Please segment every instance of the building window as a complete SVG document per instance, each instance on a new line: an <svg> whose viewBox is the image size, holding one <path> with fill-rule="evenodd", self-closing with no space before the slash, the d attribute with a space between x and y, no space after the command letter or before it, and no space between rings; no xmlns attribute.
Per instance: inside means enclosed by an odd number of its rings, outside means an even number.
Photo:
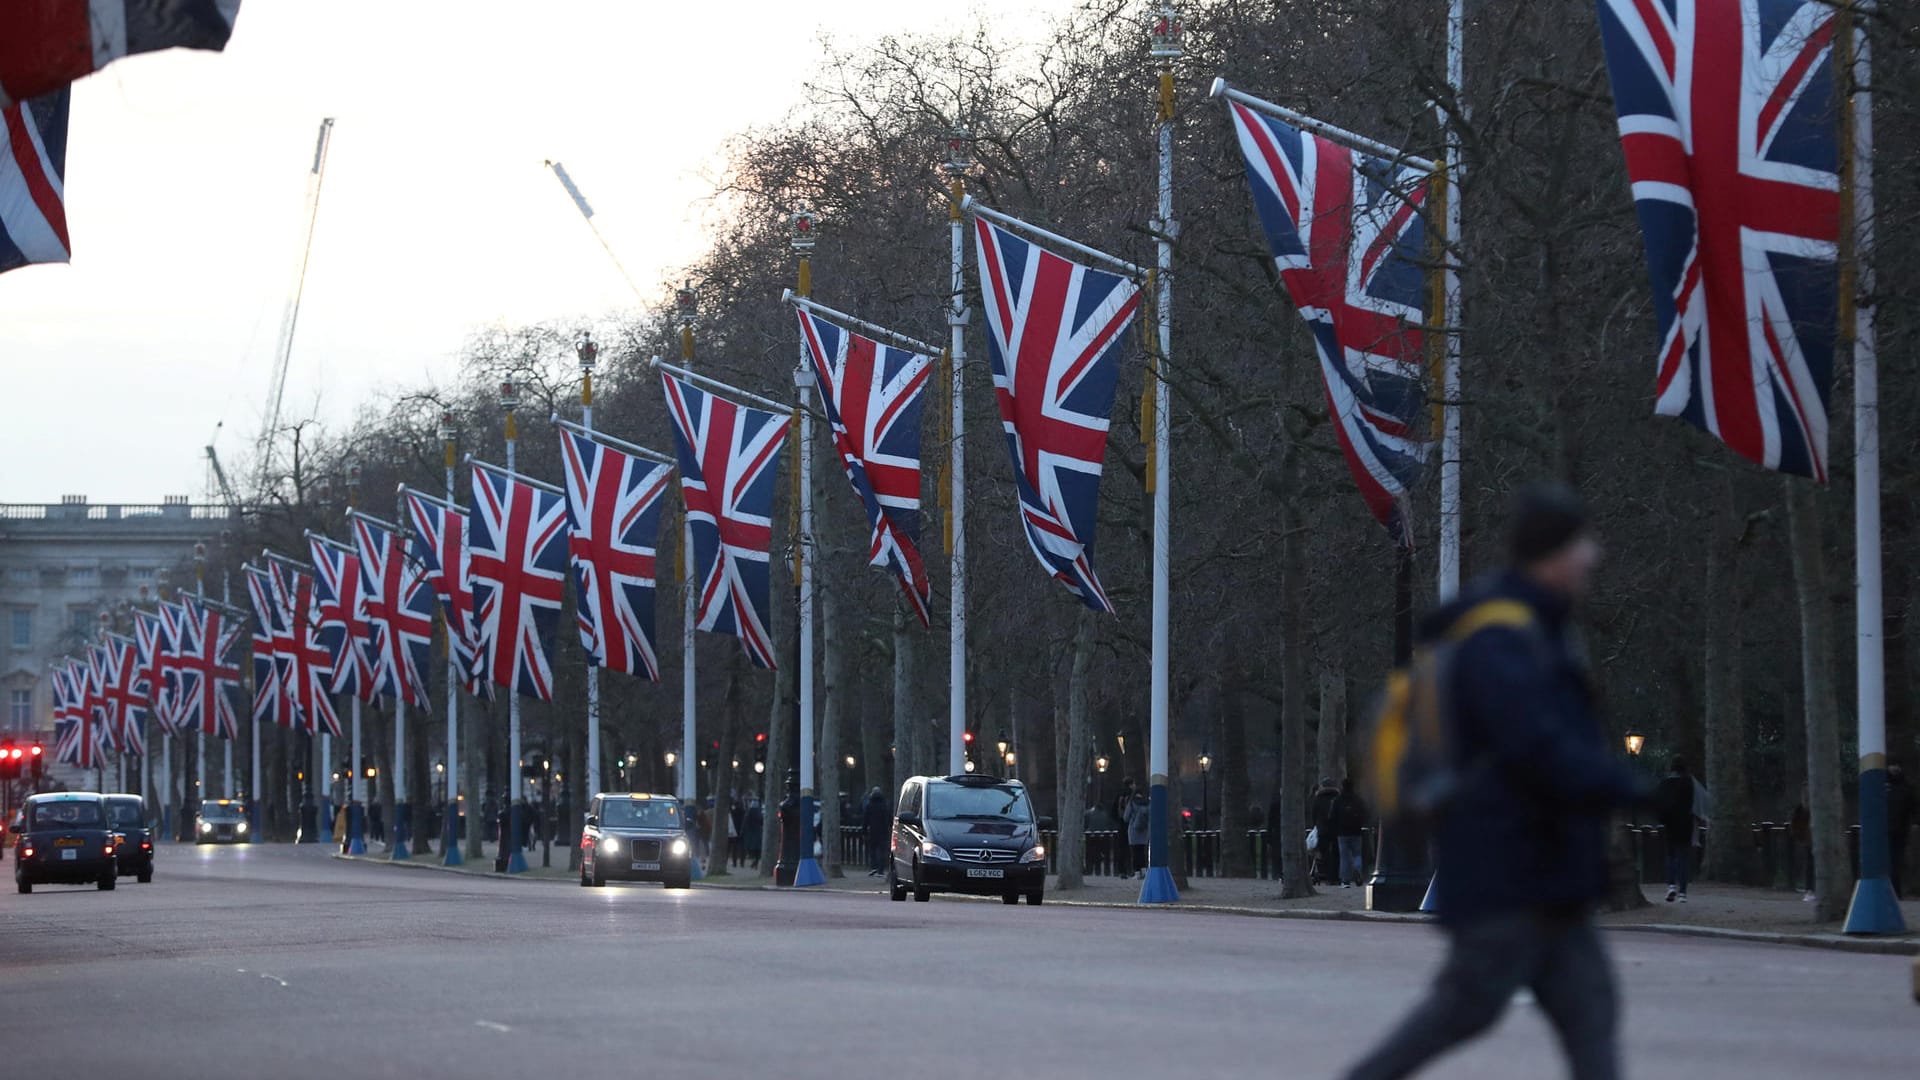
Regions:
<svg viewBox="0 0 1920 1080"><path fill-rule="evenodd" d="M7 570L6 580L9 585L19 587L33 587L36 583L36 576L34 570L29 567L12 567Z"/></svg>
<svg viewBox="0 0 1920 1080"><path fill-rule="evenodd" d="M32 608L14 608L9 610L8 621L8 636L11 646L16 649L28 649L32 643Z"/></svg>
<svg viewBox="0 0 1920 1080"><path fill-rule="evenodd" d="M84 607L75 607L70 610L71 628L74 633L84 638L90 637L93 633L96 623L97 612L93 609Z"/></svg>
<svg viewBox="0 0 1920 1080"><path fill-rule="evenodd" d="M68 576L69 585L80 586L87 586L96 585L99 579L97 567L83 566L69 567Z"/></svg>
<svg viewBox="0 0 1920 1080"><path fill-rule="evenodd" d="M156 572L155 568L150 566L138 566L130 569L130 579L137 582L149 582L155 579Z"/></svg>
<svg viewBox="0 0 1920 1080"><path fill-rule="evenodd" d="M8 714L10 727L23 730L32 727L33 695L31 689L11 689L8 694Z"/></svg>

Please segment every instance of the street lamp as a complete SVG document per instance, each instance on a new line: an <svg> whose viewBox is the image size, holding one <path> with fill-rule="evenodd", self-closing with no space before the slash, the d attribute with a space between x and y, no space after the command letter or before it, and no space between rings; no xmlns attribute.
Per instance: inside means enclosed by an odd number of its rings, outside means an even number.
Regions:
<svg viewBox="0 0 1920 1080"><path fill-rule="evenodd" d="M969 758L964 765L964 769L966 773L973 773L976 768L975 762Z"/></svg>
<svg viewBox="0 0 1920 1080"><path fill-rule="evenodd" d="M1003 731L997 740L996 745L998 752L1003 756L1008 752L1009 742L1006 735Z"/></svg>
<svg viewBox="0 0 1920 1080"><path fill-rule="evenodd" d="M1202 783L1202 812L1201 827L1206 828L1210 820L1209 777L1212 759L1208 751L1203 750L1198 759Z"/></svg>
<svg viewBox="0 0 1920 1080"><path fill-rule="evenodd" d="M857 761L854 755L849 754L844 758L846 766L850 769L856 767Z"/></svg>
<svg viewBox="0 0 1920 1080"><path fill-rule="evenodd" d="M664 755L664 760L667 767L672 768L676 763L678 759L678 755L672 751L667 751Z"/></svg>
<svg viewBox="0 0 1920 1080"><path fill-rule="evenodd" d="M757 774L764 774L766 767L766 762L757 760L754 763L754 772Z"/></svg>
<svg viewBox="0 0 1920 1080"><path fill-rule="evenodd" d="M1095 758L1095 766L1097 771L1102 774L1106 772L1110 763L1108 758L1103 754Z"/></svg>
<svg viewBox="0 0 1920 1080"><path fill-rule="evenodd" d="M1625 736L1624 741L1625 749L1629 755L1637 758L1641 753L1644 747L1645 739L1644 735L1636 731L1629 731Z"/></svg>

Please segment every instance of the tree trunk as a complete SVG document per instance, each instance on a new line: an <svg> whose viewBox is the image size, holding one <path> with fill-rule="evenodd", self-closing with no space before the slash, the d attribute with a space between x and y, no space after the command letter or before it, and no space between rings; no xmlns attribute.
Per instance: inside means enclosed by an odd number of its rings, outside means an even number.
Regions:
<svg viewBox="0 0 1920 1080"><path fill-rule="evenodd" d="M568 737L565 771L568 813L565 818L557 822L557 836L564 841L568 854L567 869L577 872L582 868L579 843L590 798L595 792L589 791L586 784L586 770L587 760L584 731ZM415 796L416 820L420 818L421 801ZM603 709L603 740L608 730L604 722L606 714ZM606 758L603 748L602 762L594 763L600 767ZM605 776L600 787L606 789Z"/></svg>
<svg viewBox="0 0 1920 1080"><path fill-rule="evenodd" d="M411 712L407 734L407 789L411 818L410 849L415 855L432 853L431 842L436 839L427 827L433 794L431 764L428 760L426 730L433 717L431 708L417 707Z"/></svg>
<svg viewBox="0 0 1920 1080"><path fill-rule="evenodd" d="M861 737L861 753L858 786L849 786L855 792L857 805L863 805L866 792L870 789L879 789L884 798L890 778L888 746L891 740L890 726L883 718L870 695L861 695L859 709L859 725Z"/></svg>
<svg viewBox="0 0 1920 1080"><path fill-rule="evenodd" d="M917 745L921 740L914 676L917 643L903 607L896 602L893 618L893 673L892 718L893 762L890 788L888 792L889 804L898 797L907 777L914 774Z"/></svg>
<svg viewBox="0 0 1920 1080"><path fill-rule="evenodd" d="M1084 789L1090 763L1092 739L1088 726L1089 675L1093 657L1097 614L1084 609L1077 614L1070 674L1067 716L1067 751L1058 796L1058 828L1055 857L1059 889L1078 889L1084 885L1086 797Z"/></svg>
<svg viewBox="0 0 1920 1080"><path fill-rule="evenodd" d="M1705 674L1705 783L1713 799L1702 877L1724 881L1747 881L1750 847L1748 830L1751 819L1745 763L1747 748L1741 675L1741 605L1734 584L1740 577L1739 519L1730 482L1725 484L1710 527L1706 592L1703 617L1706 629L1703 662Z"/></svg>
<svg viewBox="0 0 1920 1080"><path fill-rule="evenodd" d="M483 821L485 801L486 749L489 745L488 730L491 710L488 704L469 697L463 704L461 723L462 752L461 763L465 768L465 825L466 859L472 861L484 861L482 842L491 823Z"/></svg>
<svg viewBox="0 0 1920 1080"><path fill-rule="evenodd" d="M1218 798L1220 829L1219 873L1226 877L1252 877L1254 870L1248 830L1252 823L1248 816L1255 806L1250 785L1250 767L1243 693L1239 685L1240 669L1236 658L1230 658L1227 678L1221 690L1219 731L1216 745L1220 748L1212 768L1213 775L1219 778Z"/></svg>
<svg viewBox="0 0 1920 1080"><path fill-rule="evenodd" d="M1314 895L1309 872L1308 854L1305 844L1308 785L1307 764L1306 655L1303 600L1305 571L1304 522L1295 504L1296 495L1279 500L1279 526L1282 537L1282 561L1278 602L1282 653L1281 673L1280 756L1281 835L1269 839L1279 847L1283 900ZM1298 446L1296 442L1282 450L1283 486L1290 492L1298 491Z"/></svg>
<svg viewBox="0 0 1920 1080"><path fill-rule="evenodd" d="M374 788L381 813L382 829L387 847L391 850L397 826L392 733L393 725L392 702L383 702L378 710L363 710L362 751L368 751L377 772ZM363 769L362 763L353 762L354 769Z"/></svg>
<svg viewBox="0 0 1920 1080"><path fill-rule="evenodd" d="M1336 783L1348 776L1347 758L1348 706L1345 670L1341 663L1335 661L1322 664L1318 674L1319 708L1316 761L1319 774L1333 778Z"/></svg>
<svg viewBox="0 0 1920 1080"><path fill-rule="evenodd" d="M846 650L843 646L837 589L822 587L822 574L816 569L815 584L821 615L821 684L823 704L816 741L815 762L819 782L816 796L820 811L821 869L828 878L842 877L840 852L841 718L846 687L841 669Z"/></svg>
<svg viewBox="0 0 1920 1080"><path fill-rule="evenodd" d="M743 727L741 679L737 660L729 664L728 679L714 759L713 811L708 840L709 854L705 871L708 877L727 875L730 860L729 825L732 808L735 771L732 763L739 753L740 733Z"/></svg>
<svg viewBox="0 0 1920 1080"><path fill-rule="evenodd" d="M1815 920L1825 922L1843 919L1849 902L1851 877L1844 833L1837 704L1833 658L1833 612L1829 592L1822 532L1814 491L1806 482L1785 477L1795 583L1801 623L1802 663L1806 729L1806 753L1815 872Z"/></svg>
<svg viewBox="0 0 1920 1080"><path fill-rule="evenodd" d="M788 791L789 756L792 752L791 733L795 719L795 700L796 673L792 663L784 663L777 669L774 693L770 708L763 792L762 852L757 869L760 877L771 877L779 860L780 844L779 808ZM776 648L779 648L778 630L781 620L775 618Z"/></svg>

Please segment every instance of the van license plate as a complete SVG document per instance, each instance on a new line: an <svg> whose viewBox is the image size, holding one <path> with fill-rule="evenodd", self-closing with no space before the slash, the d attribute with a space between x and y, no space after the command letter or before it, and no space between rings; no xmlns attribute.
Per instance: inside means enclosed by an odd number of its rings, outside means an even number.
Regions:
<svg viewBox="0 0 1920 1080"><path fill-rule="evenodd" d="M71 848L61 850L61 857L63 861L77 861L78 850Z"/></svg>
<svg viewBox="0 0 1920 1080"><path fill-rule="evenodd" d="M967 877L972 878L1000 879L1004 878L1004 870L999 868L967 868Z"/></svg>
<svg viewBox="0 0 1920 1080"><path fill-rule="evenodd" d="M661 864L657 861L651 862L636 861L632 863L631 869L638 871L656 871L661 868Z"/></svg>

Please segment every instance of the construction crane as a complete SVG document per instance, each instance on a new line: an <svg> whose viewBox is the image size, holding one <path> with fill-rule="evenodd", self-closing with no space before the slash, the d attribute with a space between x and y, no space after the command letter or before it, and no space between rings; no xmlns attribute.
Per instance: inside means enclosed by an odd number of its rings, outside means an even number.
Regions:
<svg viewBox="0 0 1920 1080"><path fill-rule="evenodd" d="M304 237L292 291L288 299L282 322L261 433L257 449L258 474L255 490L263 496L273 476L273 448L281 414L294 339L308 267L334 119L325 117L321 122L307 184ZM220 469L209 446L208 452L217 473Z"/></svg>
<svg viewBox="0 0 1920 1080"><path fill-rule="evenodd" d="M211 475L229 507L233 518L238 519L242 512L242 504L239 496L233 487L219 459L214 445L208 444L204 448Z"/></svg>

